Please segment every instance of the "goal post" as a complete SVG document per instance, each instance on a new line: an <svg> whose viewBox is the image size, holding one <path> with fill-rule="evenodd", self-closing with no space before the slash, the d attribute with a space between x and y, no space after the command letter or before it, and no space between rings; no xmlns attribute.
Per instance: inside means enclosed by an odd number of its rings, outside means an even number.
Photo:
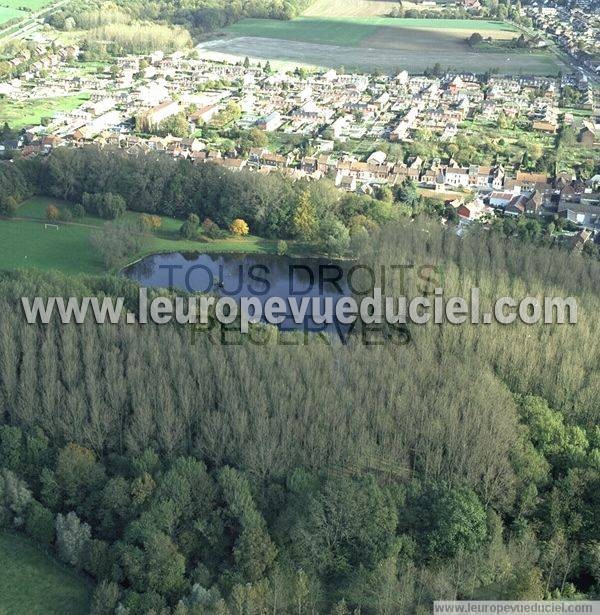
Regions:
<svg viewBox="0 0 600 615"><path fill-rule="evenodd" d="M45 224L45 230L49 230L50 229L58 231L59 230L59 226L54 224Z"/></svg>

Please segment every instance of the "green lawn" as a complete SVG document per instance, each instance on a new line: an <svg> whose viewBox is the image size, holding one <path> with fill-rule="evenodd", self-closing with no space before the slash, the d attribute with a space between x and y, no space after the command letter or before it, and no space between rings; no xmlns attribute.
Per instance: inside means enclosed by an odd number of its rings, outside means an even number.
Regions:
<svg viewBox="0 0 600 615"><path fill-rule="evenodd" d="M45 210L50 203L62 209L68 206L65 202L44 197L34 197L20 207L14 220L0 219L0 243L3 247L0 268L7 269L37 268L44 270L58 270L68 274L98 274L106 271L104 264L90 247L90 234L105 223L103 219L88 216L68 224L59 224L59 230L45 229ZM159 252L229 252L252 253L276 253L277 242L253 236L242 238L231 237L220 240L202 242L182 240L177 235L182 222L169 218L163 218L163 226L155 235L149 236L143 253L137 257ZM124 219L136 220L140 214L128 211Z"/></svg>
<svg viewBox="0 0 600 615"><path fill-rule="evenodd" d="M24 101L14 101L7 99L0 99L0 123L8 122L12 129L19 129L30 126L39 125L43 117L50 117L59 112L68 112L78 107L90 98L88 93L81 93L80 94L62 97Z"/></svg>
<svg viewBox="0 0 600 615"><path fill-rule="evenodd" d="M5 23L17 18L23 18L27 16L27 13L16 9L16 8L1 6L0 4L0 26Z"/></svg>
<svg viewBox="0 0 600 615"><path fill-rule="evenodd" d="M92 584L24 537L3 532L0 536L0 615L88 615L92 588Z"/></svg>
<svg viewBox="0 0 600 615"><path fill-rule="evenodd" d="M20 10L25 8L31 11L37 11L51 4L52 4L53 0L0 0L0 7L6 7Z"/></svg>

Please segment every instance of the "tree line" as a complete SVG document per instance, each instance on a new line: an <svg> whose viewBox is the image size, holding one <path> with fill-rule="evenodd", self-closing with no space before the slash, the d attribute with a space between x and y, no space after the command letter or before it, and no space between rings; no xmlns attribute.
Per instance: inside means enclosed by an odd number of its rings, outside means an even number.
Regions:
<svg viewBox="0 0 600 615"><path fill-rule="evenodd" d="M206 34L227 26L247 17L282 19L290 19L298 15L310 4L312 0L189 0L185 2L173 2L169 0L116 0L109 2L75 0L48 17L49 23L54 27L67 30L76 28L91 29L133 18L140 20L179 25L198 35Z"/></svg>
<svg viewBox="0 0 600 615"><path fill-rule="evenodd" d="M89 214L115 219L124 209L186 220L193 214L202 223L215 224L222 229L229 229L235 219L244 219L252 233L269 238L292 239L315 243L321 250L338 254L347 251L353 238L358 245L371 232L384 223L406 213L389 189L382 189L376 197L354 194L342 194L330 180L290 182L288 178L276 172L266 175L250 172L234 172L212 163L198 165L188 161L177 161L163 153L134 155L118 150L105 150L91 147L80 150L62 148L55 150L47 157L0 164L0 187L6 187L0 202L4 215L10 214L21 201L34 193L63 199L82 205Z"/></svg>

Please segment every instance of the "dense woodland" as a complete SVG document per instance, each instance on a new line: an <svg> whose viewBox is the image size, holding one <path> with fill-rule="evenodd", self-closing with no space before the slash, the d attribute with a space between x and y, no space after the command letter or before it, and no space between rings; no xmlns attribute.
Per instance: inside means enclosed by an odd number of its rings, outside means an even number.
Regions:
<svg viewBox="0 0 600 615"><path fill-rule="evenodd" d="M21 295L123 295L133 308L137 290L129 280L108 277L71 279L32 272L1 276L0 369L0 524L25 532L55 549L61 558L97 579L94 613L148 613L427 613L434 598L489 598L598 597L600 578L600 399L597 284L600 264L576 256L558 259L553 252L477 231L460 239L431 221L391 222L365 248L360 262L382 265L417 263L443 266L446 295L465 294L476 284L484 297L569 294L579 298L578 326L413 327L411 345L326 345L319 337L298 345L226 346L203 334L193 340L188 327L170 327L26 325L17 305ZM419 292L420 278L407 274L404 287L388 278L387 295Z"/></svg>
<svg viewBox="0 0 600 615"><path fill-rule="evenodd" d="M115 0L109 4L97 1L75 0L49 17L49 24L60 29L70 29L79 28L88 29L104 25L109 21L124 21L124 15L134 19L156 23L168 23L182 26L197 35L209 33L232 24L246 17L284 19L290 19L296 16L311 3L310 0L235 0L231 1L215 0ZM115 11L113 7L118 7L119 11Z"/></svg>

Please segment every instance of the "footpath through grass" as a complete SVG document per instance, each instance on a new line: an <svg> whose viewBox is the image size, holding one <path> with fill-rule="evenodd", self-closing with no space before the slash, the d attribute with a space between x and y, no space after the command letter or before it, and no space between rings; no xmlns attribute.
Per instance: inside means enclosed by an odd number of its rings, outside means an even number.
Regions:
<svg viewBox="0 0 600 615"><path fill-rule="evenodd" d="M93 584L67 566L63 564L25 537L9 533L0 533L0 615L87 615L90 610L90 602Z"/></svg>
<svg viewBox="0 0 600 615"><path fill-rule="evenodd" d="M50 203L63 210L69 205L59 200L45 197L34 197L20 206L14 219L0 219L0 243L2 250L0 269L10 270L34 268L44 270L57 270L70 275L83 274L100 274L107 271L103 262L90 245L90 235L107 222L94 216L87 216L69 223L58 223L58 229L46 228L45 212ZM234 252L260 254L274 254L278 242L253 236L242 238L232 237L216 240L193 241L181 240L178 235L182 221L164 217L161 230L147 237L145 248L138 258L160 252ZM136 221L141 214L128 211L123 219Z"/></svg>

